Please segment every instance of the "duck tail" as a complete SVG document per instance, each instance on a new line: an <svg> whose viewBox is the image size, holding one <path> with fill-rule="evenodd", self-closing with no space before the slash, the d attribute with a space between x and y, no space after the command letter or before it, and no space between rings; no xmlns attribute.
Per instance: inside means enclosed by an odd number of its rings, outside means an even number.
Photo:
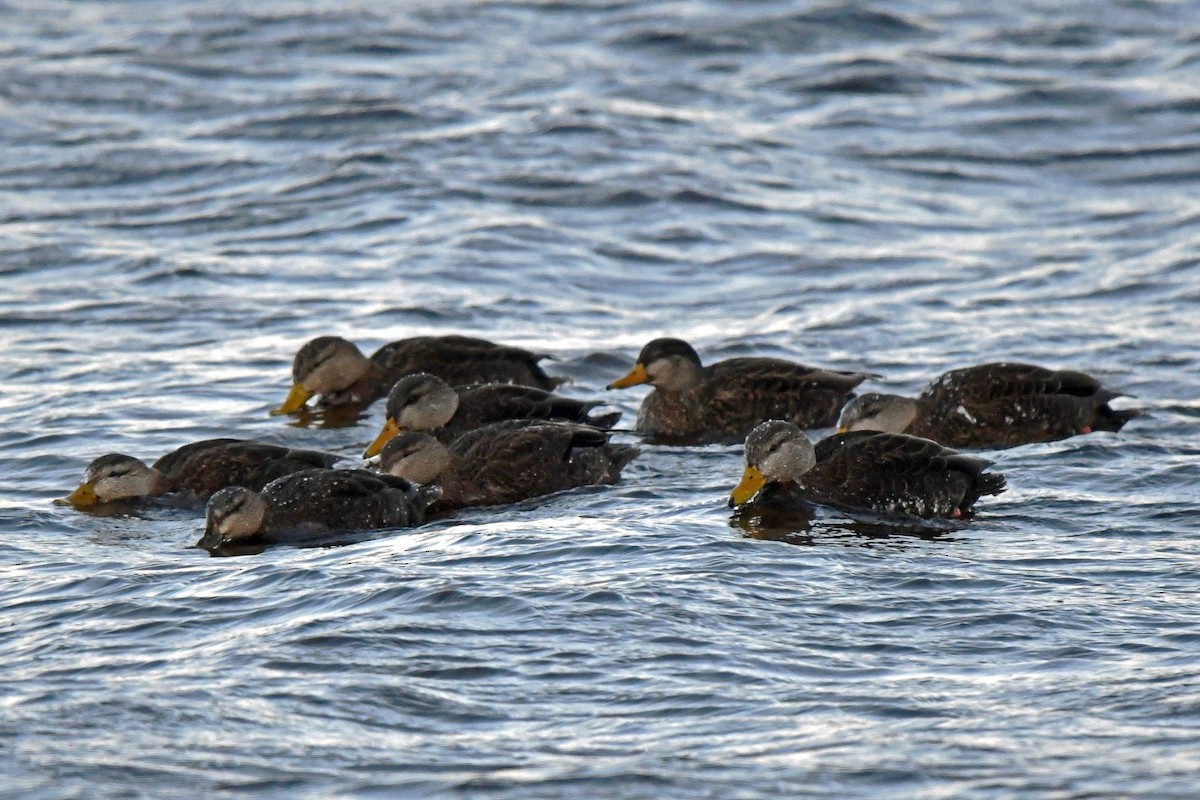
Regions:
<svg viewBox="0 0 1200 800"><path fill-rule="evenodd" d="M607 477L611 483L616 483L620 478L622 470L642 452L640 448L629 445L610 445L609 450L609 465Z"/></svg>
<svg viewBox="0 0 1200 800"><path fill-rule="evenodd" d="M602 414L589 414L584 421L588 425L607 430L611 428L622 417L622 412L618 411Z"/></svg>
<svg viewBox="0 0 1200 800"><path fill-rule="evenodd" d="M1139 409L1114 409L1106 402L1096 408L1092 424L1093 430L1114 432L1119 431L1128 421L1143 415Z"/></svg>
<svg viewBox="0 0 1200 800"><path fill-rule="evenodd" d="M997 495L1006 490L1006 477L1001 473L993 473L983 473L979 475L976 481L975 488L978 496L987 495Z"/></svg>
<svg viewBox="0 0 1200 800"><path fill-rule="evenodd" d="M413 497L413 504L419 511L423 513L427 507L440 498L442 494L442 490L439 484L429 484L427 485L422 485L416 488Z"/></svg>

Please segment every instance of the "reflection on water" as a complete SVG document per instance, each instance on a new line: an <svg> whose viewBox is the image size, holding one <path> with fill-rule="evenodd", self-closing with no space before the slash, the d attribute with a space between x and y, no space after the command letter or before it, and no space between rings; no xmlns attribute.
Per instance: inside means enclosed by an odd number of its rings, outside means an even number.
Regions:
<svg viewBox="0 0 1200 800"><path fill-rule="evenodd" d="M4 682L0 782L12 796L219 795L556 797L879 796L1194 796L1197 557L1190 532L1200 506L1196 396L1197 172L1194 17L1190 4L1017 5L1000 14L975 2L865 9L850 4L597 2L432 4L258 3L251 12L222 2L62 4L12 0L3 6L0 196L0 343L5 356L0 429L0 604ZM645 447L618 484L314 547L271 546L249 558L210 558L197 547L203 512L157 502L87 514L55 504L101 453L161 454L201 439L233 435L358 458L382 421L382 402L345 416L318 408L276 419L296 348L316 335L345 335L367 350L410 335L470 334L553 353L565 395L609 401L629 430L646 389L604 392L653 337L683 337L709 360L756 354L878 375L860 389L910 395L947 369L1005 359L1090 371L1150 411L1121 431L987 453L1010 486L963 526L930 532L817 508L812 518L729 511L724 504L743 464L739 446Z"/></svg>

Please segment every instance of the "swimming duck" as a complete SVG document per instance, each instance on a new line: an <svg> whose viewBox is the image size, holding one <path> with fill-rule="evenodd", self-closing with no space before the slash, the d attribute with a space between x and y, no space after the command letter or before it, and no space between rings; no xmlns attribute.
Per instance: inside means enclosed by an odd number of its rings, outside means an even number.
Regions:
<svg viewBox="0 0 1200 800"><path fill-rule="evenodd" d="M616 483L624 466L641 452L636 447L609 443L609 432L589 426L553 420L516 425L500 423L471 431L458 438L448 447L425 432L408 431L391 438L381 451L380 470L423 484L440 484L442 495L436 505L442 509L509 504L579 486Z"/></svg>
<svg viewBox="0 0 1200 800"><path fill-rule="evenodd" d="M854 399L843 408L838 423L839 431L871 430L914 435L932 439L950 447L995 448L1062 439L1095 431L1117 431L1140 412L1133 410L1115 410L1107 403L1120 394L1104 388L1096 378L1081 372L1049 369L1032 365L1005 362L980 365L947 372L928 385L916 398L870 393Z"/></svg>
<svg viewBox="0 0 1200 800"><path fill-rule="evenodd" d="M969 515L980 496L998 494L1006 488L1003 474L983 472L990 462L962 454L930 440L907 435L864 431L836 434L820 441L815 448L804 432L790 422L771 420L758 425L745 440L746 467L741 481L733 491L728 503L732 507L744 505L759 493L757 502L768 508L801 505L808 501L849 509L933 519L956 519Z"/></svg>
<svg viewBox="0 0 1200 800"><path fill-rule="evenodd" d="M870 375L866 373L830 371L776 358L734 358L703 367L696 351L683 340L661 337L650 342L640 351L633 370L607 387L620 389L647 382L655 388L643 401L635 428L660 443L692 444L741 441L754 426L766 419L783 418L807 428L831 426L836 420L838 411L850 396L851 390Z"/></svg>
<svg viewBox="0 0 1200 800"><path fill-rule="evenodd" d="M417 487L402 478L360 470L313 469L290 474L274 480L257 492L245 487L227 487L214 494L207 503L205 532L196 546L215 551L227 546L257 543L303 542L336 531L410 527L422 523L425 508L438 494L437 487Z"/></svg>
<svg viewBox="0 0 1200 800"><path fill-rule="evenodd" d="M601 403L566 398L538 388L508 384L489 383L452 388L443 380L429 373L419 373L401 378L388 393L386 419L382 430L363 456L369 458L379 453L388 440L406 429L431 433L444 443L448 443L467 431L495 422L518 419L557 419L588 424L597 427L608 427L619 418L620 412L608 415L592 416L588 413Z"/></svg>
<svg viewBox="0 0 1200 800"><path fill-rule="evenodd" d="M412 373L429 372L454 385L482 382L512 383L550 390L563 381L547 375L536 363L546 355L477 338L453 335L438 337L418 337L394 341L379 348L369 359L351 342L341 337L326 336L313 339L300 348L293 361L293 387L282 405L271 413L286 414L299 411L313 395L320 395L320 403L327 406L366 405L383 396L399 378Z"/></svg>
<svg viewBox="0 0 1200 800"><path fill-rule="evenodd" d="M124 454L106 454L92 461L85 471L82 484L65 499L79 509L99 504L178 492L189 492L201 498L206 498L221 489L235 484L257 490L278 477L301 470L331 466L340 458L335 455L246 440L222 438L191 443L166 454L149 466L138 459Z"/></svg>

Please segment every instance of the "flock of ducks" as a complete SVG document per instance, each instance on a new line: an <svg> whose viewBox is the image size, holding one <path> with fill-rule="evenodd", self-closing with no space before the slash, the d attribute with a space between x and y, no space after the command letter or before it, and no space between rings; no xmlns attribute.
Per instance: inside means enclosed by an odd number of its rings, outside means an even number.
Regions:
<svg viewBox="0 0 1200 800"><path fill-rule="evenodd" d="M462 508L509 504L579 486L615 483L640 448L610 441L619 413L596 414L601 402L573 399L553 392L565 379L549 376L538 364L547 355L466 336L416 337L388 343L368 358L348 339L326 336L308 342L294 355L291 392L274 414L303 414L314 397L319 413L358 412L386 395L385 424L364 452L368 468L336 468L341 456L240 439L214 439L188 444L148 465L122 453L100 456L87 467L81 485L64 500L81 509L166 495L205 506L205 532L197 545L215 553L280 542L307 542L334 532L408 527ZM744 443L746 467L728 502L731 507L787 511L817 504L858 512L927 520L968 518L979 498L1005 490L1004 475L986 470L990 462L951 448L999 448L1060 439L1094 431L1117 431L1139 412L1114 409L1108 402L1118 395L1085 373L1012 363L986 364L945 372L915 398L873 393L855 396L853 391L873 374L815 368L779 358L733 358L705 366L694 349L683 340L661 337L643 347L632 369L607 388L653 385L639 410L634 432L652 445ZM837 425L838 432L814 444L803 430Z"/></svg>

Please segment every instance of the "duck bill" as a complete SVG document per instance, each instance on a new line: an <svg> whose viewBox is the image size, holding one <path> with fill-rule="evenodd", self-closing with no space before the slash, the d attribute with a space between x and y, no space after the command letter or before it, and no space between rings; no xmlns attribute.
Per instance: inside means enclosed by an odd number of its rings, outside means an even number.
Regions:
<svg viewBox="0 0 1200 800"><path fill-rule="evenodd" d="M373 442L369 445L364 454L364 458L369 458L373 457L381 452L385 444L401 432L399 427L393 418L388 418L385 423L381 431Z"/></svg>
<svg viewBox="0 0 1200 800"><path fill-rule="evenodd" d="M220 533L212 524L206 526L203 536L196 542L196 547L211 551L219 547L222 543L223 539Z"/></svg>
<svg viewBox="0 0 1200 800"><path fill-rule="evenodd" d="M634 367L628 374L608 385L607 389L621 389L636 385L648 383L650 379L643 364L637 363Z"/></svg>
<svg viewBox="0 0 1200 800"><path fill-rule="evenodd" d="M836 430L836 434L844 434L850 432L851 428L848 426L839 426Z"/></svg>
<svg viewBox="0 0 1200 800"><path fill-rule="evenodd" d="M96 505L99 501L94 489L93 484L89 482L85 482L64 499L64 500L77 508L82 508Z"/></svg>
<svg viewBox="0 0 1200 800"><path fill-rule="evenodd" d="M271 415L277 415L290 414L302 408L313 393L307 390L303 385L296 383L293 386L288 396L280 407L271 411Z"/></svg>
<svg viewBox="0 0 1200 800"><path fill-rule="evenodd" d="M747 466L740 482L732 491L729 501L729 507L739 506L749 501L765 484L765 478L759 469L753 466Z"/></svg>

